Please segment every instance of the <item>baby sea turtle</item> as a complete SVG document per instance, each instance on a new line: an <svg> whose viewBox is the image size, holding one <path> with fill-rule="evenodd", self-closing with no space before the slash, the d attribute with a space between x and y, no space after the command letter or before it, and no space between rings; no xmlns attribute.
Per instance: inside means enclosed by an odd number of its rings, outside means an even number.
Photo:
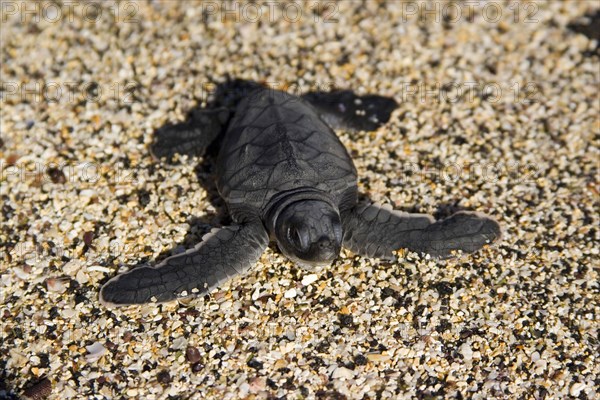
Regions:
<svg viewBox="0 0 600 400"><path fill-rule="evenodd" d="M192 111L187 122L162 128L156 132L152 150L156 157L169 159L175 154L201 155L212 142L218 139L217 188L228 206L233 225L210 231L195 248L168 258L155 266L143 266L112 278L101 288L100 299L104 305L120 305L162 302L204 293L237 275L246 272L257 261L268 245L270 238L274 239L282 253L295 262L307 268L331 264L343 246L360 255L381 258L393 258L393 252L403 248L441 258L451 257L458 251L471 253L498 239L501 233L498 223L483 214L461 211L437 223L431 215L399 212L388 207L358 202L357 173L350 156L332 129L373 130L388 121L397 104L394 100L380 96L358 96L349 91L313 92L300 97L244 81L235 81L226 85L210 108Z"/></svg>

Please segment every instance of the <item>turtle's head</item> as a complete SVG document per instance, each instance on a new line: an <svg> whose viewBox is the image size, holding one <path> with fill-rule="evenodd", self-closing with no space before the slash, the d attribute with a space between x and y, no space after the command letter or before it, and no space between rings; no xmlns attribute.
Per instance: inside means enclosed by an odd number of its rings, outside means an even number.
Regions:
<svg viewBox="0 0 600 400"><path fill-rule="evenodd" d="M342 227L338 211L330 204L324 201L316 200L300 200L289 205L279 214L274 232L280 250L289 258L304 267L311 269L316 266L329 265L339 255L342 241Z"/></svg>

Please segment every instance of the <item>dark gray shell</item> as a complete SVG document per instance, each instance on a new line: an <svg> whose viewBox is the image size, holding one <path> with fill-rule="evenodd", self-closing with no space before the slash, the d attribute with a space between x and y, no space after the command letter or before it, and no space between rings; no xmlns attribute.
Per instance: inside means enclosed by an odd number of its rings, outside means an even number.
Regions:
<svg viewBox="0 0 600 400"><path fill-rule="evenodd" d="M217 187L228 205L235 220L235 210L241 207L250 207L262 211L273 195L302 187L321 190L330 195L334 203L338 204L345 192L356 188L356 170L348 153L331 128L322 121L312 106L301 99L283 92L266 89L260 89L242 100L238 105L224 137L217 163Z"/></svg>

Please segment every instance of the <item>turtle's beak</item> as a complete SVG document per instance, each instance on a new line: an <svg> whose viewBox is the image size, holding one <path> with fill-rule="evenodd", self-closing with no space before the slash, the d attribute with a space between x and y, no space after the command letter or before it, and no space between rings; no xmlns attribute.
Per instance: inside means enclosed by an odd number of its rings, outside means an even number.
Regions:
<svg viewBox="0 0 600 400"><path fill-rule="evenodd" d="M335 238L330 238L326 236L322 236L317 242L313 243L309 252L314 255L314 260L318 262L331 263L338 255L341 249L340 245Z"/></svg>

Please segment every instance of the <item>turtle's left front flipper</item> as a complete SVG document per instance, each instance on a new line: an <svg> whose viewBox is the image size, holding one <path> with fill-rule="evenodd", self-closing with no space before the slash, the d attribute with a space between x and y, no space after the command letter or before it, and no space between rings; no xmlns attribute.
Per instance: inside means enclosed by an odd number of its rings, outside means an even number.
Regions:
<svg viewBox="0 0 600 400"><path fill-rule="evenodd" d="M203 241L194 248L184 253L169 257L155 267L139 267L111 279L100 289L100 302L107 306L119 306L157 302L165 302L188 296L203 294L232 277L245 272L257 261L268 245L268 235L261 221L257 220L246 224L225 227L217 230L206 235Z"/></svg>
<svg viewBox="0 0 600 400"><path fill-rule="evenodd" d="M348 90L339 90L330 92L310 92L303 95L301 98L311 104L317 111L322 120L334 129L342 129L354 131L372 131L389 121L391 114L398 106L397 102L392 98L376 95L371 95L359 96Z"/></svg>
<svg viewBox="0 0 600 400"><path fill-rule="evenodd" d="M344 246L361 255L380 258L393 258L393 251L401 249L407 249L411 251L429 254L434 257L447 258L452 257L455 251L470 253L477 251L485 245L490 244L501 237L501 229L497 222L491 218L482 214L471 212L459 212L443 220L435 222L432 216L425 214L411 214L373 205L360 205L342 215L342 220L344 227Z"/></svg>
<svg viewBox="0 0 600 400"><path fill-rule="evenodd" d="M221 134L230 117L230 111L225 108L217 108L213 109L198 109L192 110L189 114L188 119L184 122L166 125L154 132L154 141L151 147L151 152L157 159L164 158L170 161L175 154L194 156L199 156L203 155L208 146Z"/></svg>

